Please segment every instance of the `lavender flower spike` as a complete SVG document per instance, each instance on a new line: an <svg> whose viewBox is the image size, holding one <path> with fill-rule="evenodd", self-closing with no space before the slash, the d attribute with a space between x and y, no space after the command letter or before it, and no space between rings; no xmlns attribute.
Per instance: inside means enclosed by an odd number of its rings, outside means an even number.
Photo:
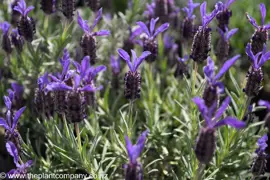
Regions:
<svg viewBox="0 0 270 180"><path fill-rule="evenodd" d="M78 13L78 23L83 31L84 31L84 34L81 39L80 45L83 51L84 56L90 56L91 64L95 64L96 60L96 41L95 36L106 36L110 35L110 31L108 30L102 30L95 32L93 32L94 29L97 24L100 20L102 16L102 8L100 8L97 14L97 16L93 23L92 27L88 25L86 20L83 20L78 11L77 15Z"/></svg>
<svg viewBox="0 0 270 180"><path fill-rule="evenodd" d="M0 27L3 33L2 37L2 41L1 45L4 50L7 54L10 54L12 51L11 42L9 37L9 33L10 25L9 23L5 21L4 23L0 23Z"/></svg>
<svg viewBox="0 0 270 180"><path fill-rule="evenodd" d="M208 26L208 25L212 20L219 12L223 7L223 4L220 2L216 3L215 8L208 16L206 13L206 2L203 2L200 7L202 22L202 26L199 26L199 27L195 35L194 36L192 46L191 53L190 57L196 62L202 63L203 62L206 60L211 49L211 30Z"/></svg>
<svg viewBox="0 0 270 180"><path fill-rule="evenodd" d="M182 8L182 10L186 13L186 17L190 19L194 19L195 18L195 14L194 16L193 13L194 9L200 5L200 3L193 3L193 0L188 0L188 2L187 7Z"/></svg>
<svg viewBox="0 0 270 180"><path fill-rule="evenodd" d="M145 23L144 23L140 21L136 24L140 26L142 30L146 35L143 39L143 47L144 51L150 51L152 55L145 59L149 62L152 62L156 60L158 53L158 45L156 40L154 39L158 36L157 35L165 31L169 28L169 23L165 23L160 26L160 27L155 30L155 26L159 19L160 18L153 19L155 18L152 18L150 24L150 29L148 29Z"/></svg>
<svg viewBox="0 0 270 180"><path fill-rule="evenodd" d="M259 176L265 173L267 160L267 153L266 155L265 151L268 145L267 144L268 138L267 134L264 135L258 139L257 144L258 147L255 152L256 152L256 157L254 159L253 163L251 167L251 171L254 176Z"/></svg>
<svg viewBox="0 0 270 180"><path fill-rule="evenodd" d="M28 13L35 8L33 7L35 6L29 6L28 9L24 0L20 0L14 8L14 10L18 11L22 16L21 17L18 23L18 30L19 34L25 38L25 40L29 41L30 43L33 39L33 37L35 33L35 23L33 19L29 17L28 18Z"/></svg>
<svg viewBox="0 0 270 180"><path fill-rule="evenodd" d="M252 50L252 47L251 43L248 43L246 47L246 54L250 57L248 58L252 61L252 65L247 75L247 82L244 91L249 98L258 94L261 88L261 84L263 79L263 72L261 68L264 64L264 63L270 59L270 51L266 52L266 45L264 45L263 51L258 53L255 56Z"/></svg>
<svg viewBox="0 0 270 180"><path fill-rule="evenodd" d="M17 149L15 145L10 141L6 143L6 148L9 154L13 157L14 163L15 164L17 169L13 169L7 173L10 175L13 174L22 175L26 175L27 173L27 169L28 169L32 166L33 162L32 160L27 161L26 163L22 164L19 163L19 154Z"/></svg>
<svg viewBox="0 0 270 180"><path fill-rule="evenodd" d="M205 102L206 106L210 108L214 103L217 103L219 96L219 94L224 92L224 87L223 83L218 81L229 69L237 60L238 58L239 60L240 55L237 55L232 58L226 61L218 73L218 74L215 75L214 69L215 67L214 62L209 56L208 59L207 66L204 67L204 73L207 80L206 88L205 89L203 94L203 98Z"/></svg>
<svg viewBox="0 0 270 180"><path fill-rule="evenodd" d="M143 178L143 172L142 166L137 160L143 150L147 135L148 135L149 131L147 130L145 130L137 140L137 143L134 145L131 144L133 143L129 140L128 136L125 136L126 148L128 153L129 159L129 164L127 164L124 166L125 170L125 179L128 180L142 180Z"/></svg>
<svg viewBox="0 0 270 180"><path fill-rule="evenodd" d="M125 79L124 77L125 83L125 89L124 93L126 98L132 100L136 100L134 99L140 98L140 93L141 77L140 73L137 70L139 66L143 61L146 58L151 54L149 51L144 51L140 57L138 59L135 51L131 50L132 55L133 63L131 63L130 57L128 53L122 49L118 49L118 53L122 59L123 58L125 60L129 67L130 71L128 71L125 75Z"/></svg>
<svg viewBox="0 0 270 180"><path fill-rule="evenodd" d="M226 30L226 28L228 28L230 17L232 16L232 12L233 11L229 10L230 5L236 0L225 0L227 1L224 5L220 13L217 14L216 18L218 21L218 26L224 33Z"/></svg>
<svg viewBox="0 0 270 180"><path fill-rule="evenodd" d="M228 125L233 127L237 129L243 128L245 127L245 123L233 117L227 117L222 120L218 121L223 114L227 108L231 100L228 96L223 102L219 108L218 110L217 107L217 103L214 103L209 109L206 105L204 100L199 97L195 97L194 99L193 97L193 101L198 107L199 111L200 111L202 116L205 121L205 127L201 128L200 131L195 148L195 153L198 160L202 163L207 164L210 162L214 155L216 144L216 129L221 126Z"/></svg>
<svg viewBox="0 0 270 180"><path fill-rule="evenodd" d="M270 30L270 24L265 25L266 9L264 4L262 2L260 5L260 9L262 17L261 21L261 25L258 25L255 19L251 17L247 12L246 15L246 16L249 22L254 26L256 30L252 37L250 41L252 46L252 51L255 55L256 54L262 51L263 49L264 44L267 42L268 38L268 30Z"/></svg>

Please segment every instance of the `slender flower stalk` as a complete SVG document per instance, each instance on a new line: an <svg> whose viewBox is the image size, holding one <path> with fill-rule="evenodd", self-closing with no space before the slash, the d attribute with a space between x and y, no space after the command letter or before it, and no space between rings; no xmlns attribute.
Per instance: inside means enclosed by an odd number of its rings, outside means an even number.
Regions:
<svg viewBox="0 0 270 180"><path fill-rule="evenodd" d="M218 110L217 107L217 103L211 104L213 105L209 108L207 107L204 100L199 97L195 97L194 99L193 97L193 101L198 107L199 111L200 111L202 116L205 121L205 126L200 129L200 132L198 136L197 141L195 148L195 152L196 156L200 163L207 164L212 160L216 147L216 130L217 128L222 126L227 125L231 126L237 129L243 128L245 127L245 123L233 117L227 117L221 120L219 120L229 105L230 101L231 101L230 97L227 97L223 102L219 108Z"/></svg>
<svg viewBox="0 0 270 180"><path fill-rule="evenodd" d="M118 49L118 53L122 59L123 58L125 60L130 70L125 74L125 79L124 77L125 83L125 90L124 92L126 99L133 101L140 97L140 92L141 78L142 80L140 73L137 71L140 65L143 61L145 59L152 53L148 51L144 51L140 57L138 59L135 51L131 50L132 55L132 59L133 63L131 63L131 61L130 57L128 53L122 49Z"/></svg>
<svg viewBox="0 0 270 180"><path fill-rule="evenodd" d="M110 35L110 31L108 30L102 30L95 32L93 32L97 24L100 20L102 16L102 8L99 10L92 26L88 26L87 21L82 19L82 18L78 12L78 23L83 31L84 31L84 34L81 39L80 45L82 49L84 56L90 56L91 65L95 64L97 59L96 50L97 49L96 42L96 36L108 36Z"/></svg>
<svg viewBox="0 0 270 180"><path fill-rule="evenodd" d="M30 17L28 17L29 12L33 10L34 8L34 6L31 6L27 7L25 2L24 0L20 0L14 8L14 10L18 11L21 15L21 17L18 23L18 31L21 36L23 36L26 41L31 42L32 42L34 37L35 31L35 24L34 20Z"/></svg>
<svg viewBox="0 0 270 180"><path fill-rule="evenodd" d="M142 31L147 35L143 38L143 47L144 51L148 51L151 52L151 55L146 58L146 61L151 62L155 61L157 59L158 53L158 44L156 40L155 40L158 35L159 34L165 31L169 28L169 23L165 23L155 30L155 26L159 19L160 18L153 19L152 17L150 24L150 29L147 28L146 24L140 21L136 23L141 27Z"/></svg>
<svg viewBox="0 0 270 180"><path fill-rule="evenodd" d="M143 180L143 168L141 164L137 159L138 159L143 149L145 144L146 138L149 132L148 130L145 130L137 140L137 143L134 145L131 144L133 143L129 140L128 136L125 136L126 147L129 159L129 163L124 165L125 173L125 180Z"/></svg>
<svg viewBox="0 0 270 180"><path fill-rule="evenodd" d="M265 173L267 160L267 153L266 155L265 151L268 145L267 144L268 137L266 133L265 135L258 139L257 143L258 147L255 152L256 153L256 157L254 159L253 163L251 167L251 171L255 180L255 177L262 175Z"/></svg>
<svg viewBox="0 0 270 180"><path fill-rule="evenodd" d="M258 25L255 19L251 17L247 12L246 15L246 16L248 20L251 24L251 25L255 27L255 32L250 40L252 51L253 54L255 55L260 52L263 51L264 45L266 42L267 44L268 36L268 30L270 30L270 24L263 24L265 23L266 11L265 5L262 2L260 5L260 9L262 18L261 21L261 25Z"/></svg>
<svg viewBox="0 0 270 180"><path fill-rule="evenodd" d="M6 174L11 175L27 175L27 170L32 166L33 162L32 160L27 161L26 163L20 162L20 158L18 150L16 146L13 142L10 141L6 143L6 147L7 151L13 158L14 164L16 165L16 169L13 169L11 170Z"/></svg>
<svg viewBox="0 0 270 180"><path fill-rule="evenodd" d="M195 29L193 22L196 16L193 13L194 9L200 5L200 3L193 3L193 0L188 0L188 2L187 7L185 7L182 9L186 14L185 18L182 23L182 35L186 40L190 40L194 35L194 27Z"/></svg>
<svg viewBox="0 0 270 180"><path fill-rule="evenodd" d="M199 26L199 27L195 35L194 36L192 46L191 53L190 57L196 62L201 63L205 61L206 60L211 49L211 30L208 26L209 24L219 12L223 5L221 2L219 2L215 5L215 9L209 14L206 14L206 7L207 3L205 2L203 3L202 3L200 7L202 22L202 26Z"/></svg>
<svg viewBox="0 0 270 180"><path fill-rule="evenodd" d="M246 47L246 53L249 57L249 58L252 62L250 69L247 74L247 80L246 85L244 89L244 91L248 97L252 98L253 97L257 95L262 87L261 82L262 84L263 76L263 72L261 68L270 58L270 51L266 52L266 45L264 45L264 47L263 51L258 53L255 56L252 50L252 46L251 43L248 43Z"/></svg>
<svg viewBox="0 0 270 180"><path fill-rule="evenodd" d="M222 38L219 38L215 53L219 62L222 63L224 63L228 57L229 55L230 44L229 42L230 38L239 30L236 28L229 31L226 27L226 29L225 33L222 29L218 28L218 31L221 37Z"/></svg>
<svg viewBox="0 0 270 180"><path fill-rule="evenodd" d="M220 94L224 92L224 87L223 83L218 80L229 70L229 69L237 60L238 58L239 60L240 55L237 55L226 61L218 73L215 76L215 68L214 61L210 58L212 57L208 57L207 66L204 67L204 71L205 77L207 81L205 89L203 94L203 98L206 106L209 108L214 104L218 104L219 97L219 93Z"/></svg>
<svg viewBox="0 0 270 180"><path fill-rule="evenodd" d="M7 22L3 22L5 23L0 23L0 28L2 31L3 32L2 37L2 47L4 51L8 54L11 54L12 50L10 37L9 36L10 24Z"/></svg>
<svg viewBox="0 0 270 180"><path fill-rule="evenodd" d="M224 32L226 32L226 28L230 28L228 27L230 18L232 16L232 12L229 8L234 1L235 3L235 0L226 0L226 4L225 2L223 8L219 14L217 14L216 18L218 21L218 27Z"/></svg>

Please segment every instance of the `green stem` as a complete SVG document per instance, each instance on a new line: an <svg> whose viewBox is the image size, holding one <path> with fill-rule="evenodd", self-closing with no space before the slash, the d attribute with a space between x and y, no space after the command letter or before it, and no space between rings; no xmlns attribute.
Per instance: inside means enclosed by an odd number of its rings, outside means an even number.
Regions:
<svg viewBox="0 0 270 180"><path fill-rule="evenodd" d="M203 172L205 168L205 164L204 164L200 162L198 166L198 167L195 178L193 179L196 180L201 180L202 178Z"/></svg>
<svg viewBox="0 0 270 180"><path fill-rule="evenodd" d="M78 144L78 149L81 150L82 149L81 140L80 131L78 123L74 123L74 127L76 132Z"/></svg>
<svg viewBox="0 0 270 180"><path fill-rule="evenodd" d="M132 129L133 124L132 120L134 119L132 119L133 113L133 105L134 101L132 100L130 100L129 105L129 110L128 123L129 128L128 126L129 129L128 132L129 130L129 135L131 135L131 133L130 129Z"/></svg>
<svg viewBox="0 0 270 180"><path fill-rule="evenodd" d="M193 67L194 65L193 70L193 72L192 77L193 75L192 80L192 96L196 95L195 94L195 88L196 84L197 76L198 67L197 62L193 61Z"/></svg>

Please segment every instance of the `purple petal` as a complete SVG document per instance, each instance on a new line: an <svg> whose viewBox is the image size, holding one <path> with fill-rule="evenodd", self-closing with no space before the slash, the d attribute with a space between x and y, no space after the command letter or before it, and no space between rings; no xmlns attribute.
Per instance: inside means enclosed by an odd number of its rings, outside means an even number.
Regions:
<svg viewBox="0 0 270 180"><path fill-rule="evenodd" d="M98 73L99 73L106 70L107 68L107 67L103 65L99 65L101 66L96 66L98 67L94 68L91 76L93 76L90 78L94 79Z"/></svg>
<svg viewBox="0 0 270 180"><path fill-rule="evenodd" d="M134 71L136 71L145 58L149 56L149 55L152 53L148 51L144 51L141 56L137 59L134 65Z"/></svg>
<svg viewBox="0 0 270 180"><path fill-rule="evenodd" d="M248 13L246 13L246 16L251 24L257 29L260 27L258 26L256 20L250 16L249 17Z"/></svg>
<svg viewBox="0 0 270 180"><path fill-rule="evenodd" d="M101 30L99 31L98 31L94 33L93 32L93 36L109 36L110 35L110 31L108 30Z"/></svg>
<svg viewBox="0 0 270 180"><path fill-rule="evenodd" d="M188 55L184 55L184 57L183 58L179 57L178 60L179 61L184 63L185 62L189 59L189 56ZM177 48L178 48L178 47L177 46Z"/></svg>
<svg viewBox="0 0 270 180"><path fill-rule="evenodd" d="M268 25L264 25L263 28L265 30L270 30L270 24L266 24Z"/></svg>
<svg viewBox="0 0 270 180"><path fill-rule="evenodd" d="M199 97L196 97L192 99L194 103L198 106L198 108L201 113L201 114L205 120L205 121L207 125L207 126L211 126L211 117L208 117L207 112L208 114L208 109L206 105L205 104L204 100L203 99Z"/></svg>
<svg viewBox="0 0 270 180"><path fill-rule="evenodd" d="M78 89L78 88L80 85L81 80L81 76L77 74L74 76L74 89Z"/></svg>
<svg viewBox="0 0 270 180"><path fill-rule="evenodd" d="M33 161L31 160L28 161L24 164L25 168L28 168L32 166L33 165Z"/></svg>
<svg viewBox="0 0 270 180"><path fill-rule="evenodd" d="M159 19L160 18L153 19L155 18L152 18L150 24L150 34L153 35L155 27L156 24Z"/></svg>
<svg viewBox="0 0 270 180"><path fill-rule="evenodd" d="M8 88L8 93L9 95L8 96L11 101L13 101L15 94L15 92L13 90L9 89Z"/></svg>
<svg viewBox="0 0 270 180"><path fill-rule="evenodd" d="M30 6L25 10L23 15L25 16L23 17L26 17L30 11L34 9L34 6Z"/></svg>
<svg viewBox="0 0 270 180"><path fill-rule="evenodd" d="M87 20L83 20L78 11L77 13L78 17L77 21L78 20L79 27L80 26L83 30L85 32L90 32L90 29L88 25L88 21Z"/></svg>
<svg viewBox="0 0 270 180"><path fill-rule="evenodd" d="M149 132L149 130L145 130L137 140L136 146L137 144L137 150L136 150L138 154L142 154L141 153L144 147L147 136Z"/></svg>
<svg viewBox="0 0 270 180"><path fill-rule="evenodd" d="M261 21L261 25L263 26L265 21L266 13L266 8L264 4L262 3L260 3L260 9L262 18Z"/></svg>
<svg viewBox="0 0 270 180"><path fill-rule="evenodd" d="M6 130L10 129L7 123L4 118L0 118L0 126L4 127Z"/></svg>
<svg viewBox="0 0 270 180"><path fill-rule="evenodd" d="M238 58L240 58L240 55L237 55L232 58L226 61L220 70L217 75L216 75L214 80L216 81L222 77L224 73L228 71L231 66L235 63Z"/></svg>
<svg viewBox="0 0 270 180"><path fill-rule="evenodd" d="M124 50L120 48L118 49L118 53L120 56L122 58L126 61L131 71L133 71L133 66L130 60L130 57L128 53Z"/></svg>
<svg viewBox="0 0 270 180"><path fill-rule="evenodd" d="M266 106L268 110L269 109L270 111L270 103L269 102L264 100L261 100L257 103L261 106Z"/></svg>
<svg viewBox="0 0 270 180"><path fill-rule="evenodd" d="M228 32L227 31L226 37L227 42L238 30L238 28L234 28L236 29L233 29Z"/></svg>
<svg viewBox="0 0 270 180"><path fill-rule="evenodd" d="M220 94L224 93L225 88L223 83L221 82L217 82L213 85L218 88L217 91L218 94Z"/></svg>
<svg viewBox="0 0 270 180"><path fill-rule="evenodd" d="M15 164L17 165L18 163L18 159L19 161L18 157L19 159L18 151L16 147L13 142L9 141L6 143L6 147L7 151L14 159L13 159Z"/></svg>
<svg viewBox="0 0 270 180"><path fill-rule="evenodd" d="M133 50L131 50L132 58L133 67L132 71L135 71L135 64L137 60L137 56L135 51Z"/></svg>
<svg viewBox="0 0 270 180"><path fill-rule="evenodd" d="M256 63L257 65L257 60L256 62L255 57L252 51L251 47L251 43L248 43L246 47L246 53L250 58L255 66Z"/></svg>
<svg viewBox="0 0 270 180"><path fill-rule="evenodd" d="M63 80L69 69L70 63L69 59L68 61L67 59L64 63L64 64L61 76L61 80Z"/></svg>
<svg viewBox="0 0 270 180"><path fill-rule="evenodd" d="M206 15L206 8L207 4L205 0L201 5L200 8L201 18L203 19Z"/></svg>
<svg viewBox="0 0 270 180"><path fill-rule="evenodd" d="M268 140L268 135L266 134L264 135L260 138L257 140L257 144L259 148L257 150L260 152L264 152L265 150L268 146L267 142Z"/></svg>
<svg viewBox="0 0 270 180"><path fill-rule="evenodd" d="M231 101L231 99L229 95L227 98L226 96L226 98L222 103L217 111L215 115L214 121L217 122L217 121L223 114L227 108Z"/></svg>
<svg viewBox="0 0 270 180"><path fill-rule="evenodd" d="M6 21L4 23L0 23L0 27L5 35L6 34L7 34L9 30L11 25Z"/></svg>
<svg viewBox="0 0 270 180"><path fill-rule="evenodd" d="M61 80L59 80L56 76L49 74L49 76L53 82L61 82Z"/></svg>
<svg viewBox="0 0 270 180"><path fill-rule="evenodd" d="M20 117L24 111L26 107L23 107L19 109L16 113L13 120L12 128L12 132L13 132L17 125L18 121Z"/></svg>
<svg viewBox="0 0 270 180"><path fill-rule="evenodd" d="M262 56L258 65L258 67L262 67L266 61L268 61L270 58L270 51L266 53L262 55Z"/></svg>
<svg viewBox="0 0 270 180"><path fill-rule="evenodd" d="M136 38L136 37L142 33L142 29L140 27L136 29L135 29L130 36L130 38L128 39L132 40Z"/></svg>
<svg viewBox="0 0 270 180"><path fill-rule="evenodd" d="M24 14L23 10L18 6L16 6L12 9L16 11L18 11L22 16Z"/></svg>
<svg viewBox="0 0 270 180"><path fill-rule="evenodd" d="M6 122L10 128L8 129L11 131L12 131L12 127L11 118L11 112L9 109L6 114Z"/></svg>
<svg viewBox="0 0 270 180"><path fill-rule="evenodd" d="M223 39L226 40L225 35L223 31L223 30L218 27L217 28L217 29Z"/></svg>
<svg viewBox="0 0 270 180"><path fill-rule="evenodd" d="M167 30L169 27L169 23L165 23L161 25L155 32L153 36L154 39L158 34L163 32Z"/></svg>
<svg viewBox="0 0 270 180"><path fill-rule="evenodd" d="M133 159L133 151L134 153L132 142L130 141L128 136L125 136L126 149L128 153L128 155L130 159L131 162L135 164L136 163L136 159Z"/></svg>
<svg viewBox="0 0 270 180"><path fill-rule="evenodd" d="M14 82L15 83L11 83L11 86L13 90L14 90L16 95L20 97L23 95L24 87L23 86L19 84Z"/></svg>
<svg viewBox="0 0 270 180"><path fill-rule="evenodd" d="M84 78L87 72L90 67L90 56L85 56L82 61L80 67L80 72L81 78Z"/></svg>
<svg viewBox="0 0 270 180"><path fill-rule="evenodd" d="M246 123L242 121L240 121L236 118L232 117L226 117L226 118L216 123L214 127L217 128L221 126L228 125L233 127L237 129L240 129L245 127L246 125Z"/></svg>
<svg viewBox="0 0 270 180"><path fill-rule="evenodd" d="M149 36L147 37L151 37L150 33L147 27L143 22L140 21L135 24L139 25L143 32L144 32Z"/></svg>
<svg viewBox="0 0 270 180"><path fill-rule="evenodd" d="M111 55L110 60L111 67L114 74L119 74L120 72L120 64L119 57L117 60L115 56Z"/></svg>
<svg viewBox="0 0 270 180"><path fill-rule="evenodd" d="M47 85L44 91L46 93L48 93L50 91L65 91L72 90L73 88L63 83L51 83Z"/></svg>
<svg viewBox="0 0 270 180"><path fill-rule="evenodd" d="M9 97L8 96L4 96L4 101L6 106L9 111L11 108L12 103Z"/></svg>
<svg viewBox="0 0 270 180"><path fill-rule="evenodd" d="M70 55L67 49L65 48L64 47L63 57L59 59L60 62L63 67L65 62L65 61L70 60Z"/></svg>
<svg viewBox="0 0 270 180"><path fill-rule="evenodd" d="M214 77L214 71L215 69L214 62L211 58L210 55L207 60L207 66L203 66L205 67L203 68L205 76L209 82L212 82Z"/></svg>
<svg viewBox="0 0 270 180"><path fill-rule="evenodd" d="M92 32L97 24L100 20L102 16L102 8L100 8L95 19L93 24L90 28L90 32Z"/></svg>

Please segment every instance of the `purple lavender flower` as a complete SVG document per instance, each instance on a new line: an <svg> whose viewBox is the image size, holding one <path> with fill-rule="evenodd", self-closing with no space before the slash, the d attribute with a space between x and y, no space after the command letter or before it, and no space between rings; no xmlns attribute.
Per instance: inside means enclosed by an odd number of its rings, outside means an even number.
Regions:
<svg viewBox="0 0 270 180"><path fill-rule="evenodd" d="M14 117L11 109L12 103L9 97L8 96L4 96L4 101L7 108L6 117L6 119L2 118L0 118L0 126L4 127L5 131L5 138L7 141L11 141L16 145L17 149L20 149L21 142L21 138L19 133L17 129L17 125L20 117L24 111L26 107L23 107L18 110L15 114Z"/></svg>
<svg viewBox="0 0 270 180"><path fill-rule="evenodd" d="M21 0L14 0L11 4L12 13L11 16L11 24L16 25L17 25L18 20L19 20L21 15L18 11L14 10L14 7L18 5L16 4Z"/></svg>
<svg viewBox="0 0 270 180"><path fill-rule="evenodd" d="M229 39L239 30L236 28L229 31L228 28L224 28L226 29L225 33L222 29L218 28L218 32L220 33L221 37L222 38L219 38L215 53L217 57L218 61L223 63L227 58L229 54L230 45L229 43Z"/></svg>
<svg viewBox="0 0 270 180"><path fill-rule="evenodd" d="M155 30L155 26L159 18L153 19L152 17L150 24L150 31L145 24L146 23L140 22L142 21L137 22L137 25L139 25L144 33L146 33L146 35L143 39L143 47L144 51L150 51L151 53L152 54L145 59L149 62L152 62L156 60L158 53L158 45L156 40L154 39L158 36L157 35L165 31L169 28L169 23L165 23L160 26L160 27Z"/></svg>
<svg viewBox="0 0 270 180"><path fill-rule="evenodd" d="M38 78L38 88L35 89L35 95L34 100L36 111L38 115L44 115L48 118L52 116L53 116L56 107L55 105L54 94L51 92L47 94L45 94L45 90L46 86L50 83L48 78L48 74L47 71L44 75Z"/></svg>
<svg viewBox="0 0 270 180"><path fill-rule="evenodd" d="M56 0L42 0L40 1L41 7L41 9L45 12L43 13L50 14L51 14L55 12L56 8Z"/></svg>
<svg viewBox="0 0 270 180"><path fill-rule="evenodd" d="M189 68L187 64L186 65L186 61L190 58L188 57L190 56L186 55L182 58L178 57L178 62L175 73L174 74L175 78L176 77L180 76L178 77L183 78L184 76L188 76L189 74Z"/></svg>
<svg viewBox="0 0 270 180"><path fill-rule="evenodd" d="M142 29L140 28L136 28L133 32L132 30L129 26L129 38L124 41L123 49L128 52L130 52L131 49L134 49L134 45L137 44L142 45L142 42L140 40L136 40L135 38L142 33Z"/></svg>
<svg viewBox="0 0 270 180"><path fill-rule="evenodd" d="M6 143L6 148L8 153L13 157L14 163L16 165L16 169L13 169L8 172L9 175L16 175L14 174L20 175L18 174L22 175L26 175L27 174L27 170L32 166L33 162L32 160L27 161L26 163L22 164L19 163L19 155L18 150L14 144L14 143L10 141Z"/></svg>
<svg viewBox="0 0 270 180"><path fill-rule="evenodd" d="M217 14L216 18L218 21L218 26L224 33L226 30L226 28L228 28L230 17L232 16L232 12L233 11L229 10L230 5L236 0L225 0L227 1L224 5L220 13Z"/></svg>
<svg viewBox="0 0 270 180"><path fill-rule="evenodd" d="M218 13L221 9L223 5L221 2L219 2L215 5L215 9L209 14L206 14L206 2L203 2L200 7L202 22L202 26L199 26L199 27L195 35L194 36L192 46L191 53L190 57L196 62L202 63L205 59L206 60L211 49L211 30L208 26L208 25Z"/></svg>
<svg viewBox="0 0 270 180"><path fill-rule="evenodd" d="M258 53L255 56L252 50L252 46L251 43L248 43L246 47L246 54L250 57L248 58L252 61L252 65L250 69L247 74L247 82L244 91L248 97L252 97L257 95L262 87L261 85L263 78L263 72L261 68L264 64L264 63L270 59L270 51L268 52L266 52L266 45L264 45L264 47L263 51Z"/></svg>
<svg viewBox="0 0 270 180"><path fill-rule="evenodd" d="M256 157L254 159L253 163L251 167L251 171L254 176L258 176L264 174L266 169L267 157L267 153L266 155L265 151L268 145L267 146L268 137L266 133L265 135L258 139L257 143L258 147L256 150Z"/></svg>
<svg viewBox="0 0 270 180"><path fill-rule="evenodd" d="M118 53L122 59L123 58L125 60L130 70L125 74L125 79L124 77L125 83L125 87L124 94L126 98L132 100L132 101L138 98L140 98L140 91L141 79L142 79L140 74L137 70L139 66L143 61L145 59L152 53L148 51L144 51L140 57L138 59L135 51L131 50L132 55L132 59L133 63L131 63L130 57L128 53L122 49L118 49Z"/></svg>
<svg viewBox="0 0 270 180"><path fill-rule="evenodd" d="M256 30L254 34L252 35L251 42L252 50L253 54L256 54L262 51L263 51L264 44L267 42L268 38L268 31L270 28L270 24L265 25L266 9L264 4L262 2L260 5L260 9L262 17L261 22L261 26L257 24L256 20L253 18L247 13L246 14L247 17L250 23L254 26Z"/></svg>
<svg viewBox="0 0 270 180"><path fill-rule="evenodd" d="M147 3L146 6L146 10L144 12L144 17L145 15L147 19L152 20L150 19L155 18L155 6L156 6L155 2L150 3L152 4Z"/></svg>
<svg viewBox="0 0 270 180"><path fill-rule="evenodd" d="M11 41L12 43L15 47L19 53L21 53L23 49L24 41L22 37L22 36L19 35L17 27L16 29L12 29L11 37Z"/></svg>
<svg viewBox="0 0 270 180"><path fill-rule="evenodd" d="M100 0L86 0L86 3L89 8L94 12L97 12L99 10L100 6Z"/></svg>
<svg viewBox="0 0 270 180"><path fill-rule="evenodd" d="M26 41L32 42L35 32L35 24L34 20L30 17L28 17L28 13L35 8L33 7L35 6L31 6L27 7L25 2L24 0L20 0L14 8L14 10L18 11L21 15L21 17L18 23L18 31L21 36L23 36Z"/></svg>
<svg viewBox="0 0 270 180"><path fill-rule="evenodd" d="M74 15L75 7L75 0L63 0L62 3L62 11L64 16L68 19L72 19Z"/></svg>
<svg viewBox="0 0 270 180"><path fill-rule="evenodd" d="M88 26L87 21L82 19L78 12L78 23L84 32L84 34L81 39L80 45L83 51L85 57L86 56L90 56L91 64L95 64L97 58L96 51L96 40L95 36L106 36L110 35L110 31L108 30L102 30L95 32L93 32L94 29L97 24L100 20L102 16L102 9L101 7L97 14L97 16L92 26Z"/></svg>
<svg viewBox="0 0 270 180"><path fill-rule="evenodd" d="M10 25L9 23L5 21L4 23L0 23L0 27L3 33L2 38L2 47L4 51L8 54L10 54L12 51L11 42L9 36Z"/></svg>
<svg viewBox="0 0 270 180"><path fill-rule="evenodd" d="M189 0L187 6L182 9L186 14L185 18L182 24L182 34L183 38L188 39L192 38L194 35L194 28L193 21L195 17L195 15L193 15L193 13L194 9L200 5L200 3L193 3L193 0Z"/></svg>
<svg viewBox="0 0 270 180"><path fill-rule="evenodd" d="M203 98L207 107L210 108L214 103L218 103L219 95L219 94L224 92L224 87L223 83L218 80L229 70L229 69L236 61L240 56L241 55L237 55L232 58L226 61L216 76L214 71L215 69L214 61L210 58L212 57L208 57L207 64L208 65L204 67L204 72L207 82L203 95Z"/></svg>
<svg viewBox="0 0 270 180"><path fill-rule="evenodd" d="M228 96L223 102L219 108L218 110L217 107L217 103L214 103L209 109L206 105L204 100L199 97L195 97L194 99L193 97L193 101L198 107L199 111L200 111L202 116L205 121L205 127L202 127L198 136L196 145L195 149L195 153L198 160L202 163L207 164L210 162L214 155L216 144L216 130L217 128L222 126L227 125L231 126L237 129L243 128L245 127L245 123L233 117L227 117L222 120L218 121L227 108L231 100Z"/></svg>
<svg viewBox="0 0 270 180"><path fill-rule="evenodd" d="M129 159L129 164L127 164L124 166L125 170L125 180L142 180L143 178L143 170L142 166L137 160L143 150L147 135L148 135L149 131L147 130L145 131L144 131L138 139L136 144L134 145L131 144L133 143L129 140L128 136L125 136L126 148L128 153Z"/></svg>
<svg viewBox="0 0 270 180"><path fill-rule="evenodd" d="M114 89L118 89L119 87L119 77L118 77L120 73L120 57L116 58L115 56L111 55L110 60L111 67L113 76L112 77L112 86Z"/></svg>
<svg viewBox="0 0 270 180"><path fill-rule="evenodd" d="M20 108L22 105L22 99L24 88L23 86L19 84L14 82L15 83L11 83L11 85L12 89L8 89L9 97L12 103L12 107L16 109L16 110Z"/></svg>

